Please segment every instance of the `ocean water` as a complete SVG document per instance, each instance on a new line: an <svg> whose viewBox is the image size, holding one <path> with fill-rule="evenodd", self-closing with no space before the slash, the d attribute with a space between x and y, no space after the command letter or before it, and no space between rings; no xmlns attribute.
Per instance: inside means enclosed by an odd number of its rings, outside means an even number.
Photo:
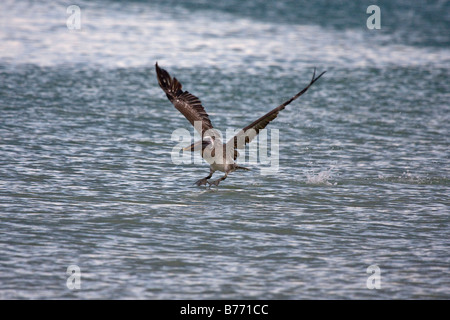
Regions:
<svg viewBox="0 0 450 320"><path fill-rule="evenodd" d="M63 1L45 2L8 0L0 2L0 299L450 299L450 165L449 161L450 85L450 1L369 1L193 1ZM192 183L209 173L207 163L174 164L171 153L178 142L171 137L177 127L194 133L186 119L172 106L158 86L153 65L157 62L180 80L186 90L198 95L218 130L240 129L295 94L309 82L314 67L327 72L306 94L287 107L266 129L279 131L279 168L272 174L261 174L262 162L250 166L252 170L234 172L216 188L197 187ZM375 4L381 8L381 29L367 29L367 6ZM80 29L69 29L73 21L66 8L75 3L80 9ZM74 278L69 266L79 266Z"/></svg>

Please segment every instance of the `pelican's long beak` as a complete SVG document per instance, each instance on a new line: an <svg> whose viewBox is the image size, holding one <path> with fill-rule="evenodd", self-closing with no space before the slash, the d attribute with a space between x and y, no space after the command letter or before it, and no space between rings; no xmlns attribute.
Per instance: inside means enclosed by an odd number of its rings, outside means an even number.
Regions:
<svg viewBox="0 0 450 320"><path fill-rule="evenodd" d="M209 144L209 142L202 140L200 140L194 143L189 146L182 149L184 151L192 151L190 152L202 150ZM200 148L201 145L201 150Z"/></svg>

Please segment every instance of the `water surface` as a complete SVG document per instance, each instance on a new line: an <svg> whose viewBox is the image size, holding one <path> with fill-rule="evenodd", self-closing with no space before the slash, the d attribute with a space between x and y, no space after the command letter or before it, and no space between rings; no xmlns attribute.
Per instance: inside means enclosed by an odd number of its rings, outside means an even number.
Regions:
<svg viewBox="0 0 450 320"><path fill-rule="evenodd" d="M225 2L193 1L80 1L82 30L67 30L67 2L40 3L26 0L1 2L0 58L0 299L415 299L450 299L449 138L449 2L435 0L419 6L406 1L376 2L382 8L382 29L367 30L367 2L338 3L330 1ZM157 84L154 69L155 60L183 83L185 89L200 97L215 126L223 131L242 128L307 85L314 67L328 72L302 97L286 109L268 128L280 130L279 169L275 175L262 175L258 164L248 172L235 172L217 188L199 188L191 184L209 173L207 164L173 164L170 153L177 143L170 138L175 128L192 129L182 115L175 110ZM366 268L375 264L381 269L381 289L368 290ZM81 289L68 290L66 269L77 264L81 271Z"/></svg>

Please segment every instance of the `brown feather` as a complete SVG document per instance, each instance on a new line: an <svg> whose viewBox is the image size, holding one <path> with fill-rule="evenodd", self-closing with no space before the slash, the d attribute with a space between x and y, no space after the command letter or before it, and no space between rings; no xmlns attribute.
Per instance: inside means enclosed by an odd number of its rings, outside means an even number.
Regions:
<svg viewBox="0 0 450 320"><path fill-rule="evenodd" d="M322 72L319 76L315 77L315 68L312 79L308 85L293 97L282 104L261 117L247 126L241 130L232 138L226 144L232 143L235 150L244 148L246 144L250 142L258 135L260 130L264 129L270 122L276 118L281 110L282 110L293 101L305 93L326 71ZM249 132L252 128L254 131ZM244 141L246 143L241 143ZM236 154L235 159L236 161Z"/></svg>
<svg viewBox="0 0 450 320"><path fill-rule="evenodd" d="M160 68L156 62L155 66L158 82L160 86L166 94L167 98L172 102L176 109L180 111L193 126L194 126L197 121L201 122L202 128L200 133L203 137L203 133L208 130L213 128L209 117L201 103L200 99L193 95L187 91L183 91L181 83L176 78L172 78L166 70Z"/></svg>

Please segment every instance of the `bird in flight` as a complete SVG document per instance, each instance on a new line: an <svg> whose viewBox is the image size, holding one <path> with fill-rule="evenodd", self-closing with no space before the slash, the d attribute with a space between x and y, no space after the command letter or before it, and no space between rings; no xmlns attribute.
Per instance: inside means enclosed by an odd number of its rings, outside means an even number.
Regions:
<svg viewBox="0 0 450 320"><path fill-rule="evenodd" d="M206 184L218 186L221 181L225 180L230 173L239 170L250 170L247 168L239 166L236 162L237 157L239 156L238 149L244 149L246 144L250 143L258 134L260 130L265 128L269 123L277 117L280 111L307 91L326 71L317 76L315 68L312 79L308 85L294 96L277 107L270 111L241 130L225 144L221 141L220 136L214 128L200 100L195 96L187 91L183 91L181 83L174 77L172 78L167 71L159 67L157 62L155 66L158 82L167 97L177 110L181 112L200 134L202 139L182 149L185 151L200 151L202 156L210 165L210 171L209 175L195 182L196 186L206 185ZM225 175L215 180L210 180L215 171L220 171L225 173Z"/></svg>

